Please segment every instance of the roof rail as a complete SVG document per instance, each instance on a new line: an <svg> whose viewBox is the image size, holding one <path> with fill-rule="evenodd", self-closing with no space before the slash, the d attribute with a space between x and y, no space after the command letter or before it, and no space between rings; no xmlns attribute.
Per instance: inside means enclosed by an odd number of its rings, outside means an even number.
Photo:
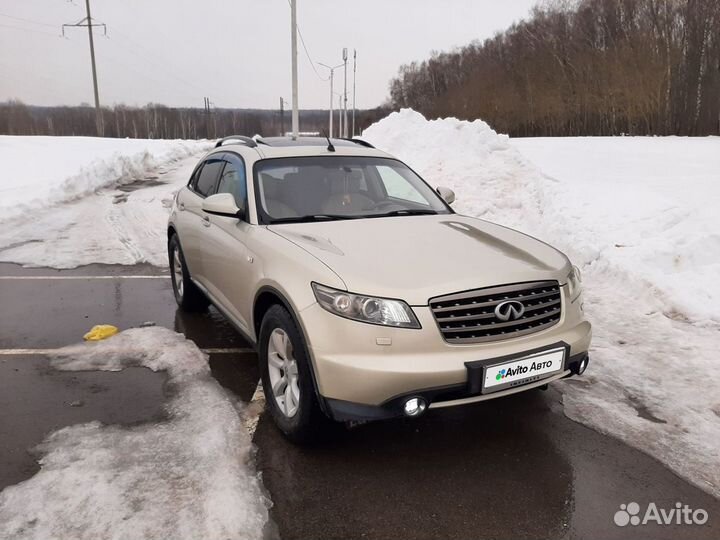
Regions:
<svg viewBox="0 0 720 540"><path fill-rule="evenodd" d="M231 140L235 140L245 144L249 147L253 148L257 147L257 142L253 139L249 137L240 135L233 135L224 137L216 143L215 148L222 146L227 142Z"/></svg>
<svg viewBox="0 0 720 540"><path fill-rule="evenodd" d="M364 140L356 138L340 138L343 140L349 141L368 148L375 148L372 144Z"/></svg>

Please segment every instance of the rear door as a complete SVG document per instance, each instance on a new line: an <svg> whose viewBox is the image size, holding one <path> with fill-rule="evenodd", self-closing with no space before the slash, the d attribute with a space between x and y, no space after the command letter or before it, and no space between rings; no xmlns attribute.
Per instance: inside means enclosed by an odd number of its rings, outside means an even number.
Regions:
<svg viewBox="0 0 720 540"><path fill-rule="evenodd" d="M219 153L207 157L193 176L186 190L182 193L178 201L178 211L183 214L182 225L179 232L181 245L190 274L194 280L206 286L205 274L203 264L202 247L207 237L207 232L210 225L208 214L203 212L201 206L204 199L215 192L218 179L224 166L223 154Z"/></svg>

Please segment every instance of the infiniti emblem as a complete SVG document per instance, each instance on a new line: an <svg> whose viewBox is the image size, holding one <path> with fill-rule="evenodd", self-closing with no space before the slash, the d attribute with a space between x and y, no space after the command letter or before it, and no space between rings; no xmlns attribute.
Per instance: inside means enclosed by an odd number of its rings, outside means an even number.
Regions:
<svg viewBox="0 0 720 540"><path fill-rule="evenodd" d="M494 313L497 319L504 322L507 321L520 319L523 315L525 311L525 307L521 302L512 300L502 302L496 306Z"/></svg>

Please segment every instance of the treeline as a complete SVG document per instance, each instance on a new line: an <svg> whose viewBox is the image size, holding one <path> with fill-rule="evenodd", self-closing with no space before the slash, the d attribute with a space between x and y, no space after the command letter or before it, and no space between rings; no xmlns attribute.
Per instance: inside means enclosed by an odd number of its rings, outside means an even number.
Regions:
<svg viewBox="0 0 720 540"><path fill-rule="evenodd" d="M394 108L411 107L429 116L455 116L466 119L482 118L499 131L516 136L545 136L646 134L706 135L720 133L720 0L579 0L547 3L533 11L531 18L482 43L476 42L453 52L434 54L429 60L402 66L390 86L391 103Z"/></svg>
<svg viewBox="0 0 720 540"><path fill-rule="evenodd" d="M213 109L208 113L204 109L186 108L173 108L155 104L139 108L120 105L102 110L104 136L108 137L164 139L190 139L217 138L234 134L275 136L291 130L291 112L286 110L281 116L280 111L253 109ZM15 135L95 136L97 132L95 120L95 108L88 106L66 107L42 107L26 105L18 101L0 102L0 134ZM328 129L328 111L318 110L301 110L300 115L300 129L304 132L321 132ZM388 113L386 109L356 111L356 132L360 133L365 128ZM337 131L337 111L333 128ZM351 111L348 111L348 121L351 126Z"/></svg>

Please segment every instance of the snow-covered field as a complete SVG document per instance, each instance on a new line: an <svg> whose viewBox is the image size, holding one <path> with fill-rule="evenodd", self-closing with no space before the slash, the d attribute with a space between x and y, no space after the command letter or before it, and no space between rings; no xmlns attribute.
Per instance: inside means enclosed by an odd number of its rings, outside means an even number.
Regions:
<svg viewBox="0 0 720 540"><path fill-rule="evenodd" d="M184 159L197 154L210 147L209 142L118 139L106 139L86 137L22 137L0 136L0 163L4 164L0 177L0 261L16 262L28 265L67 268L95 262L114 264L134 264L145 261L157 265L166 265L164 252L166 239L164 231L167 213L163 211L177 187L186 182L195 161Z"/></svg>
<svg viewBox="0 0 720 540"><path fill-rule="evenodd" d="M190 341L170 330L162 328L140 328L128 330L105 341L65 347L52 360L52 365L59 370L118 370L135 365L166 371L172 396L166 405L167 419L161 422L128 427L102 425L98 422L67 427L51 434L39 447L41 470L30 479L0 492L0 539L97 539L101 538L216 539L259 539L264 537L270 504L252 464L253 457L250 437L241 420L242 406L212 378L206 356Z"/></svg>
<svg viewBox="0 0 720 540"><path fill-rule="evenodd" d="M428 121L413 111L403 110L370 127L363 136L377 146L400 157L432 183L451 187L458 195L455 210L520 229L559 247L583 270L586 313L595 326L590 368L584 377L560 383L566 414L596 429L618 437L660 459L679 474L716 496L720 496L720 368L716 358L720 343L720 157L720 138L596 138L512 139L497 134L482 121L466 122L450 119Z"/></svg>

